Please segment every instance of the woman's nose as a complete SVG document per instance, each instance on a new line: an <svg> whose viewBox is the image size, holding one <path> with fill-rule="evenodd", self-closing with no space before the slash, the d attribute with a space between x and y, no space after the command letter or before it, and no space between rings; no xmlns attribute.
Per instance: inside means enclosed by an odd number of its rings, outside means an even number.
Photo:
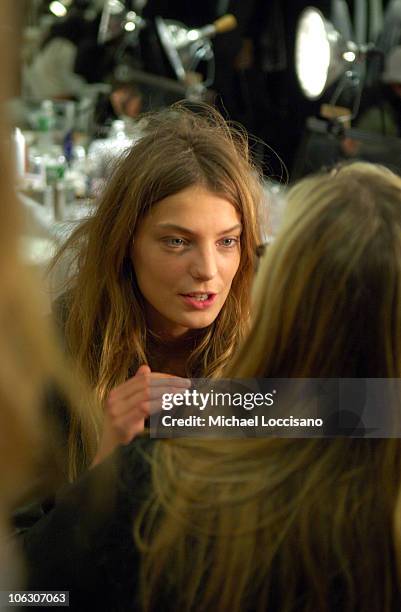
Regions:
<svg viewBox="0 0 401 612"><path fill-rule="evenodd" d="M217 255L214 248L210 247L206 247L195 251L190 271L193 278L204 281L213 279L217 273L217 262L216 257Z"/></svg>

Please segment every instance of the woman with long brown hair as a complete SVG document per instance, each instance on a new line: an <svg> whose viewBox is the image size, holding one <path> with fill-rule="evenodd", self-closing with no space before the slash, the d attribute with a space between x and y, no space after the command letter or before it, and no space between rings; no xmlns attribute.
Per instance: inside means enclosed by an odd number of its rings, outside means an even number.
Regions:
<svg viewBox="0 0 401 612"><path fill-rule="evenodd" d="M89 435L100 445L95 461L101 460L119 443L128 443L143 427L145 418L165 387L157 387L157 380L171 374L170 385L178 389L186 382L176 378L190 376L207 377L218 376L243 337L249 318L249 298L254 266L254 254L258 239L258 206L261 196L260 183L250 158L247 140L243 132L227 125L218 113L207 107L201 107L196 114L180 104L149 117L145 133L117 167L95 213L77 229L59 254L72 253L72 274L58 314L68 351L95 392L98 400L90 410L93 426L91 434L83 434L75 420L71 424L71 461L77 455L74 445L85 446Z"/></svg>
<svg viewBox="0 0 401 612"><path fill-rule="evenodd" d="M337 439L162 440L137 439L119 452L120 472L115 510L94 527L92 513L85 510L89 474L42 524L38 524L27 538L27 553L31 564L31 588L70 587L70 605L76 609L95 598L97 609L156 611L160 610L240 612L255 610L274 612L392 612L400 609L400 512L401 442L397 439ZM401 179L385 169L365 164L354 164L333 173L307 179L290 191L286 218L281 231L262 262L257 281L252 331L224 375L234 377L384 377L401 377ZM62 543L59 550L53 546L59 537ZM68 541L68 560L63 552Z"/></svg>

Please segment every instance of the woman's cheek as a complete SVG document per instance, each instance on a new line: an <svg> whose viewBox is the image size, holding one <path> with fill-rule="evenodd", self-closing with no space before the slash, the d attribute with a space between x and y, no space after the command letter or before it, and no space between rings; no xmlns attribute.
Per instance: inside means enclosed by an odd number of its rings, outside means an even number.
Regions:
<svg viewBox="0 0 401 612"><path fill-rule="evenodd" d="M231 278L231 280L234 278L239 268L240 264L240 253L237 252L232 254L232 256L228 262L226 262L225 270L225 274L226 276Z"/></svg>

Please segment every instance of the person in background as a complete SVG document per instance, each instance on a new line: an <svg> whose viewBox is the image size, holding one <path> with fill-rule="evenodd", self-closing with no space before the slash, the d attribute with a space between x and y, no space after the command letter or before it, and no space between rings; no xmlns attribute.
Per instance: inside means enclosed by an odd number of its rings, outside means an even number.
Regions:
<svg viewBox="0 0 401 612"><path fill-rule="evenodd" d="M112 125L114 120L118 118L123 120L127 118L140 120L140 115L143 110L143 98L141 90L132 82L123 82L114 80L111 85L111 93L99 95L96 103L94 119L99 131L99 136L104 135L105 130L110 130L110 124Z"/></svg>
<svg viewBox="0 0 401 612"><path fill-rule="evenodd" d="M259 241L258 210L261 199L260 181L251 160L245 133L228 126L216 111L201 104L196 113L179 104L148 117L145 133L118 164L94 214L75 231L63 247L56 260L70 253L72 265L65 293L54 307L67 351L95 393L97 401L86 409L93 422L91 440L99 446L94 462L100 461L118 444L127 443L143 429L145 419L163 391L159 379L170 375L169 384L177 389L189 384L185 377L217 377L243 338L249 321L250 297L256 247ZM74 448L85 449L88 441L81 431L80 422L69 422L71 458L76 455Z"/></svg>
<svg viewBox="0 0 401 612"><path fill-rule="evenodd" d="M399 568L401 549L401 443L400 439L312 438L307 439L263 438L243 440L208 440L196 439L150 440L140 436L113 457L119 470L113 506L104 513L88 509L88 488L92 478L100 478L107 462L90 472L69 491L50 514L27 534L25 541L32 589L70 589L70 609L83 610L89 601L97 610L190 611L244 612L254 610L270 612L394 612L401 607ZM401 377L401 179L384 168L357 162L332 173L308 178L289 191L286 217L278 235L263 259L256 279L252 329L239 351L224 370L225 377L310 378L357 377Z"/></svg>
<svg viewBox="0 0 401 612"><path fill-rule="evenodd" d="M129 117L133 119L137 118L141 111L142 107L142 97L140 91L134 83L120 83L113 86L112 92L110 95L110 102L116 117Z"/></svg>

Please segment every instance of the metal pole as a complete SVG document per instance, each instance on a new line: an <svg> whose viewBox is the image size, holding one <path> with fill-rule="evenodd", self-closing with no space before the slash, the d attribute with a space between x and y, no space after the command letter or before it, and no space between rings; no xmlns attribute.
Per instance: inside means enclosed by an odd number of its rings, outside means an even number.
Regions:
<svg viewBox="0 0 401 612"><path fill-rule="evenodd" d="M370 0L369 23L369 41L372 42L376 41L378 35L382 29L383 25L383 0Z"/></svg>
<svg viewBox="0 0 401 612"><path fill-rule="evenodd" d="M332 0L331 11L331 20L334 26L342 35L346 41L354 40L352 24L348 6L345 0Z"/></svg>
<svg viewBox="0 0 401 612"><path fill-rule="evenodd" d="M367 39L367 0L355 0L355 38L356 38L355 42L359 45L365 44Z"/></svg>

